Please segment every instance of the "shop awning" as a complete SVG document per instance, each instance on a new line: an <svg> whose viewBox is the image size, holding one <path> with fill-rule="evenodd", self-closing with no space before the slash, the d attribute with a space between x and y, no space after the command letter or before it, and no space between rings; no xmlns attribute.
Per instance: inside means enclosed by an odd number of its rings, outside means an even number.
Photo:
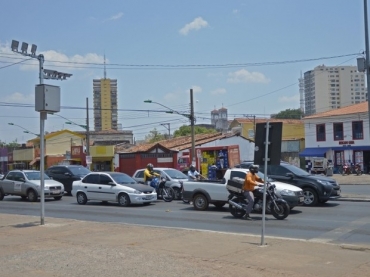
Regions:
<svg viewBox="0 0 370 277"><path fill-rule="evenodd" d="M33 159L29 164L30 166L34 165L37 161L40 161L40 157L37 157Z"/></svg>
<svg viewBox="0 0 370 277"><path fill-rule="evenodd" d="M306 148L301 152L299 154L300 157L324 157L326 152L331 148L325 147L318 147L316 148Z"/></svg>

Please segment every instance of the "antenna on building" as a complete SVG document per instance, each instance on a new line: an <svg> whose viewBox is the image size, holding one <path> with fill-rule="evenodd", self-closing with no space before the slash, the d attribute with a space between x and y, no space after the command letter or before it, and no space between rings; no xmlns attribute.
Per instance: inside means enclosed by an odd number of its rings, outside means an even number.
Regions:
<svg viewBox="0 0 370 277"><path fill-rule="evenodd" d="M106 64L105 51L104 54L104 79L106 79Z"/></svg>

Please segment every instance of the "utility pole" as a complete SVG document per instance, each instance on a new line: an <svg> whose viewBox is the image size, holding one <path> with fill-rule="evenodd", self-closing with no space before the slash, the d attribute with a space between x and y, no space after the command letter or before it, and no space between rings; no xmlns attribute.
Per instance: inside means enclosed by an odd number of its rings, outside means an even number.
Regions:
<svg viewBox="0 0 370 277"><path fill-rule="evenodd" d="M90 156L90 140L89 123L89 109L88 98L86 98L86 156ZM90 164L88 164L89 170L90 168Z"/></svg>
<svg viewBox="0 0 370 277"><path fill-rule="evenodd" d="M195 132L194 127L195 129L194 123L195 125L194 110L193 92L193 89L190 89L190 104L191 112L190 116L191 126L191 131L192 149L192 164L195 165L196 165L195 147Z"/></svg>
<svg viewBox="0 0 370 277"><path fill-rule="evenodd" d="M365 44L366 50L365 48L366 54L365 65L367 81L367 95L368 107L369 135L370 133L370 69L369 63L370 61L369 44L368 29L367 0L364 0L364 13L365 33Z"/></svg>

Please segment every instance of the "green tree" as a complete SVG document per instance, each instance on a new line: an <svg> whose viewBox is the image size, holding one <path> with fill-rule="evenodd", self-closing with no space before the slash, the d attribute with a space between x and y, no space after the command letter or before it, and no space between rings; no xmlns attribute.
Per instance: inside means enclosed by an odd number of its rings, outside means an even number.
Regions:
<svg viewBox="0 0 370 277"><path fill-rule="evenodd" d="M271 114L271 118L280 119L301 119L304 115L300 108L296 109L287 109L279 112L279 113L272 115Z"/></svg>
<svg viewBox="0 0 370 277"><path fill-rule="evenodd" d="M179 129L175 131L173 136L175 137L186 136L190 136L191 134L191 126L184 125L179 128ZM195 126L194 129L194 133L197 134L207 134L216 133L218 132L214 129L210 129L203 127L199 126Z"/></svg>
<svg viewBox="0 0 370 277"><path fill-rule="evenodd" d="M156 128L154 128L154 129L150 131L148 135L145 136L145 141L149 143L151 143L163 140L165 139L165 136L159 132L158 132Z"/></svg>
<svg viewBox="0 0 370 277"><path fill-rule="evenodd" d="M13 142L7 143L0 140L0 147L9 148L7 149L12 148L17 148L21 146L17 141L17 140L16 138Z"/></svg>

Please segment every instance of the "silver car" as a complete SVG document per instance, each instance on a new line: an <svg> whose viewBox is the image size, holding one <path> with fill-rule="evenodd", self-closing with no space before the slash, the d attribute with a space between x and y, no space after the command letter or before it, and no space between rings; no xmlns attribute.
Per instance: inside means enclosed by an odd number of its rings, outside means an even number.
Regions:
<svg viewBox="0 0 370 277"><path fill-rule="evenodd" d="M28 199L31 202L35 202L39 197L41 192L40 179L40 171L32 170L11 170L0 182L0 201L5 197L3 196L12 195L20 196L24 199ZM53 180L45 174L44 177L44 192L45 198L53 198L56 200L60 200L64 194L64 188L63 184L57 181Z"/></svg>

